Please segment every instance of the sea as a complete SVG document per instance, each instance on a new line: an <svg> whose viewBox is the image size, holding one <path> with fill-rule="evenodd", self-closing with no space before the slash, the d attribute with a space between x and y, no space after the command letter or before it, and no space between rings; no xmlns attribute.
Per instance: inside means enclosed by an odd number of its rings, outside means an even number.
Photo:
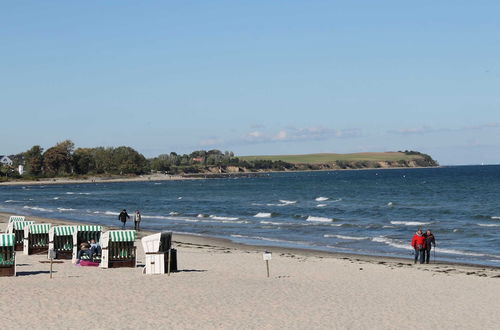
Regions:
<svg viewBox="0 0 500 330"><path fill-rule="evenodd" d="M142 212L142 229L190 234L229 239L236 242L260 246L289 247L364 255L399 257L412 259L411 238L418 228L431 229L436 237L435 257L437 261L457 262L500 267L500 165L406 169L382 169L339 171L268 173L250 177L232 177L200 180L38 185L0 186L0 211L29 216L37 216L116 226L120 225L117 214L125 208L131 216L136 209ZM133 220L126 224L132 229Z"/></svg>

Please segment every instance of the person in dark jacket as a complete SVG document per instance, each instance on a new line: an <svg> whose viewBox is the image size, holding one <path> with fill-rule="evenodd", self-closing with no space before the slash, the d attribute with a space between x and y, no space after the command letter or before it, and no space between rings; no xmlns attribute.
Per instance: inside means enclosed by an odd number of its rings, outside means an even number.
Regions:
<svg viewBox="0 0 500 330"><path fill-rule="evenodd" d="M412 238L411 245L414 248L415 252L415 258L414 263L416 264L418 259L420 259L420 263L423 264L425 260L425 238L421 229L419 228Z"/></svg>
<svg viewBox="0 0 500 330"><path fill-rule="evenodd" d="M131 218L130 217L125 209L123 209L118 216L118 218L122 223L123 224L122 228L125 229L125 226L127 219Z"/></svg>
<svg viewBox="0 0 500 330"><path fill-rule="evenodd" d="M435 242L435 238L431 230L427 230L425 234L424 233L425 241L425 260L428 265L430 260L430 259L432 245L435 248L436 244Z"/></svg>

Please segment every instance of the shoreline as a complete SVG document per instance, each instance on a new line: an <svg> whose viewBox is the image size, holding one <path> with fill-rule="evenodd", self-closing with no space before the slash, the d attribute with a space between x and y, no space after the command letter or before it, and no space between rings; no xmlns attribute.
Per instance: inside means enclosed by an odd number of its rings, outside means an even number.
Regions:
<svg viewBox="0 0 500 330"><path fill-rule="evenodd" d="M500 266L484 265L481 264L445 261L441 261L428 264L413 264L413 259L387 256L368 255L340 252L334 252L303 248L283 247L268 245L254 245L236 242L229 239L216 237L184 233L177 233L173 231L174 237L173 242L180 246L197 246L211 248L230 249L248 252L261 252L268 251L277 254L281 254L296 255L302 257L310 257L327 258L347 260L353 260L357 262L403 265L413 267L433 267L437 266L458 267L473 270L486 270L499 273L500 278ZM57 225L94 225L97 223L84 222L67 219L58 219L34 216L28 216L26 217L40 223L49 223ZM145 236L160 232L151 230L142 230L136 233L138 241ZM7 222L9 216L18 214L0 212L0 223ZM109 230L122 229L118 226L112 226L102 225L104 230Z"/></svg>
<svg viewBox="0 0 500 330"><path fill-rule="evenodd" d="M0 182L0 187L5 186L43 185L53 185L86 184L109 183L144 182L173 181L198 180L223 178L228 177L243 177L264 175L274 173L298 173L321 172L347 171L380 170L403 170L441 168L450 167L448 166L430 166L428 167L398 167L376 168L332 169L305 170L289 171L273 171L251 172L217 173L197 173L181 175L156 174L146 175L141 175L133 177L91 177L84 179L73 179L64 177L58 178L45 178L38 180L31 180L23 181L19 180L13 181Z"/></svg>

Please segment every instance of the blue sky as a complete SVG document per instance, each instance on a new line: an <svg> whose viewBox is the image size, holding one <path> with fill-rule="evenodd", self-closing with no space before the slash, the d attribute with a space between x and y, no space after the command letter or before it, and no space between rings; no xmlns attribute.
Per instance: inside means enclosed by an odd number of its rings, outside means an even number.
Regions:
<svg viewBox="0 0 500 330"><path fill-rule="evenodd" d="M0 18L0 154L19 153L37 144L47 148L62 140L72 139L78 147L130 145L148 157L172 151L184 153L199 149L233 150L238 155L414 150L429 153L442 164L500 163L500 1L270 1L188 1L38 1L1 1Z"/></svg>

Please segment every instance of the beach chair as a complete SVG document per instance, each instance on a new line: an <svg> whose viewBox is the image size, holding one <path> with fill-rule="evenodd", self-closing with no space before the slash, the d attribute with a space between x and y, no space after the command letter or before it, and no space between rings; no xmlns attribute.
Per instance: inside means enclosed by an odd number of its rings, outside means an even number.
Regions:
<svg viewBox="0 0 500 330"><path fill-rule="evenodd" d="M11 216L10 215L9 220L8 224L9 223L17 221L25 221L25 216L19 216L15 215L17 216Z"/></svg>
<svg viewBox="0 0 500 330"><path fill-rule="evenodd" d="M24 245L23 254L28 255L46 253L48 252L49 244L49 231L52 224L29 224L24 229Z"/></svg>
<svg viewBox="0 0 500 330"><path fill-rule="evenodd" d="M103 233L101 237L102 257L100 267L105 268L132 267L136 267L136 248L135 244L136 234L136 230L111 230Z"/></svg>
<svg viewBox="0 0 500 330"><path fill-rule="evenodd" d="M15 222L10 222L7 227L7 233L12 234L14 234L15 238L15 251L23 251L24 247L24 227L27 227L26 226L34 223L34 221L13 221Z"/></svg>
<svg viewBox="0 0 500 330"><path fill-rule="evenodd" d="M2 233L0 236L0 276L16 276L15 249L14 251L15 244L15 238L14 234L10 234Z"/></svg>
<svg viewBox="0 0 500 330"><path fill-rule="evenodd" d="M168 272L169 255L170 257L170 271L172 272L177 271L177 251L171 248L172 242L172 232L163 232L151 235L142 238L141 240L145 254L145 274L164 274Z"/></svg>
<svg viewBox="0 0 500 330"><path fill-rule="evenodd" d="M73 251L73 236L76 226L68 225L64 225L60 226L55 226L50 228L49 233L49 253L48 257L50 258L50 252L51 250L55 251L55 259L72 259Z"/></svg>
<svg viewBox="0 0 500 330"><path fill-rule="evenodd" d="M80 243L87 242L93 239L98 243L100 243L102 232L102 226L98 225L76 225L73 234L73 248L72 261L76 263L76 258L80 249Z"/></svg>

